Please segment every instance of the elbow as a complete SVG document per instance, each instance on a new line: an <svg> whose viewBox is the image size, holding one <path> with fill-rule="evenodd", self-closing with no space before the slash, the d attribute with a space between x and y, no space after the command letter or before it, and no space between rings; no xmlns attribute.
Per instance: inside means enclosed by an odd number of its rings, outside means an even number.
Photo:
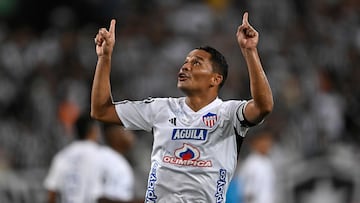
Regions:
<svg viewBox="0 0 360 203"><path fill-rule="evenodd" d="M266 102L258 103L256 104L260 117L264 118L265 117L270 114L273 110L274 102L273 103L273 99L271 96L271 98L266 100Z"/></svg>
<svg viewBox="0 0 360 203"><path fill-rule="evenodd" d="M97 109L93 107L91 107L90 116L91 118L97 120L101 120L103 114Z"/></svg>
<svg viewBox="0 0 360 203"><path fill-rule="evenodd" d="M104 103L96 99L92 99L91 101L90 110L90 117L93 119L97 120L102 121L102 119L106 113L107 103L104 102Z"/></svg>
<svg viewBox="0 0 360 203"><path fill-rule="evenodd" d="M92 109L91 109L90 113L90 117L93 119L98 120L98 118L99 118L97 113Z"/></svg>
<svg viewBox="0 0 360 203"><path fill-rule="evenodd" d="M92 109L91 108L90 115L90 116L92 119L99 120L100 117L99 116L97 112Z"/></svg>
<svg viewBox="0 0 360 203"><path fill-rule="evenodd" d="M263 116L264 117L268 115L273 111L274 103L272 97L267 103L263 105L260 111L261 111L261 113Z"/></svg>
<svg viewBox="0 0 360 203"><path fill-rule="evenodd" d="M92 106L90 112L90 117L93 119L103 122L117 122L116 118L117 118L114 106L111 103L110 105L106 105Z"/></svg>

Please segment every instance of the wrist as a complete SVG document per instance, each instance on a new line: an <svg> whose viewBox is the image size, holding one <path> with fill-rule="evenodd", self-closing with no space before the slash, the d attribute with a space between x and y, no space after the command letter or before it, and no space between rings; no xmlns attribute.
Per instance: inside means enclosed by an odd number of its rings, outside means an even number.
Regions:
<svg viewBox="0 0 360 203"><path fill-rule="evenodd" d="M103 60L108 61L106 60L111 60L111 55L104 54L102 55L98 55L98 60Z"/></svg>
<svg viewBox="0 0 360 203"><path fill-rule="evenodd" d="M245 48L241 47L241 51L244 53L257 53L257 47Z"/></svg>
<svg viewBox="0 0 360 203"><path fill-rule="evenodd" d="M241 51L244 57L246 58L250 56L253 56L258 54L257 48L255 47L251 48L241 48Z"/></svg>

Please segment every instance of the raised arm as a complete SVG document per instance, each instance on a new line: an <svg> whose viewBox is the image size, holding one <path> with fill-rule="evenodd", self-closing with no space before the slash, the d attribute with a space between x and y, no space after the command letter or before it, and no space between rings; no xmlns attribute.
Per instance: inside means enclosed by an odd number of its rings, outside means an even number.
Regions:
<svg viewBox="0 0 360 203"><path fill-rule="evenodd" d="M108 122L121 124L120 120L116 113L115 106L112 101L110 81L111 61L112 54L115 41L115 21L114 18L111 22L109 30L103 28L99 29L98 33L95 39L96 47L96 51L98 58L97 64L96 68L92 87L91 98L91 117L104 122Z"/></svg>
<svg viewBox="0 0 360 203"><path fill-rule="evenodd" d="M246 62L249 74L250 81L250 85L252 100L250 100L245 109L244 113L245 119L251 123L255 124L261 121L267 115L272 111L273 107L273 99L272 92L269 85L267 78L261 64L257 49L258 39L259 41L259 35L257 31L249 24L248 19L248 14L246 11L243 16L243 20L242 25L238 26L237 37L238 43L241 49L244 58Z"/></svg>

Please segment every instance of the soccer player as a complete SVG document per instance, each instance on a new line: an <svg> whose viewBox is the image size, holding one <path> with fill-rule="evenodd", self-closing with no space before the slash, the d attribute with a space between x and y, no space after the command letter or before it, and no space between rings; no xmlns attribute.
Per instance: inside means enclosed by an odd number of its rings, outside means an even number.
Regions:
<svg viewBox="0 0 360 203"><path fill-rule="evenodd" d="M104 140L108 146L102 147L101 152L101 158L102 174L101 176L102 182L100 186L100 198L98 199L98 203L126 203L145 202L143 201L134 201L134 179L133 170L131 166L124 156L124 154L130 150L134 142L134 134L130 131L124 130L123 126L115 125L104 125Z"/></svg>
<svg viewBox="0 0 360 203"><path fill-rule="evenodd" d="M44 182L45 187L48 191L48 203L54 203L59 202L66 203L70 202L83 203L95 203L98 196L97 188L98 188L100 174L99 160L98 155L100 151L100 147L97 142L98 142L99 134L100 130L95 120L92 120L89 115L84 115L79 118L76 123L77 133L77 140L72 143L59 152L53 159L49 172Z"/></svg>
<svg viewBox="0 0 360 203"><path fill-rule="evenodd" d="M258 129L256 133L251 136L249 141L251 150L251 152L244 161L238 173L240 182L242 195L245 203L272 203L276 202L276 176L273 163L269 157L273 141L273 136L269 129Z"/></svg>
<svg viewBox="0 0 360 203"><path fill-rule="evenodd" d="M194 49L187 55L183 64L178 73L178 88L184 92L185 97L177 98L157 98L134 102L128 101L113 103L111 95L110 80L111 59L115 40L115 20L111 21L109 30L101 27L95 39L98 60L93 83L91 101L91 116L101 121L122 124L128 129L145 130L153 133L154 139L147 191L145 197L147 202L224 202L228 184L233 176L237 161L237 157L242 140L248 128L261 122L273 109L273 102L272 93L258 55L257 48L259 33L248 23L248 12L243 15L243 22L238 28L236 36L248 69L252 99L248 101L239 101L235 100L223 101L217 96L226 79L228 66L223 55L213 48L209 47L202 47Z"/></svg>

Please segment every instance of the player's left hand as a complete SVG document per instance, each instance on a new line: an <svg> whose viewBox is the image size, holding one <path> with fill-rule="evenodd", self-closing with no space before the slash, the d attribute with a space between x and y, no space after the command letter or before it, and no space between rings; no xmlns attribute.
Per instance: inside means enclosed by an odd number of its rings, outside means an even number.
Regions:
<svg viewBox="0 0 360 203"><path fill-rule="evenodd" d="M248 12L245 12L243 16L243 18L242 25L239 26L236 34L238 43L241 49L253 49L257 47L259 36L258 32L249 24L248 19Z"/></svg>
<svg viewBox="0 0 360 203"><path fill-rule="evenodd" d="M99 57L106 56L108 57L112 55L113 50L115 42L115 28L116 20L114 19L111 20L109 31L105 28L103 28L99 29L99 30L94 40L95 40L96 48L96 52L98 56Z"/></svg>

